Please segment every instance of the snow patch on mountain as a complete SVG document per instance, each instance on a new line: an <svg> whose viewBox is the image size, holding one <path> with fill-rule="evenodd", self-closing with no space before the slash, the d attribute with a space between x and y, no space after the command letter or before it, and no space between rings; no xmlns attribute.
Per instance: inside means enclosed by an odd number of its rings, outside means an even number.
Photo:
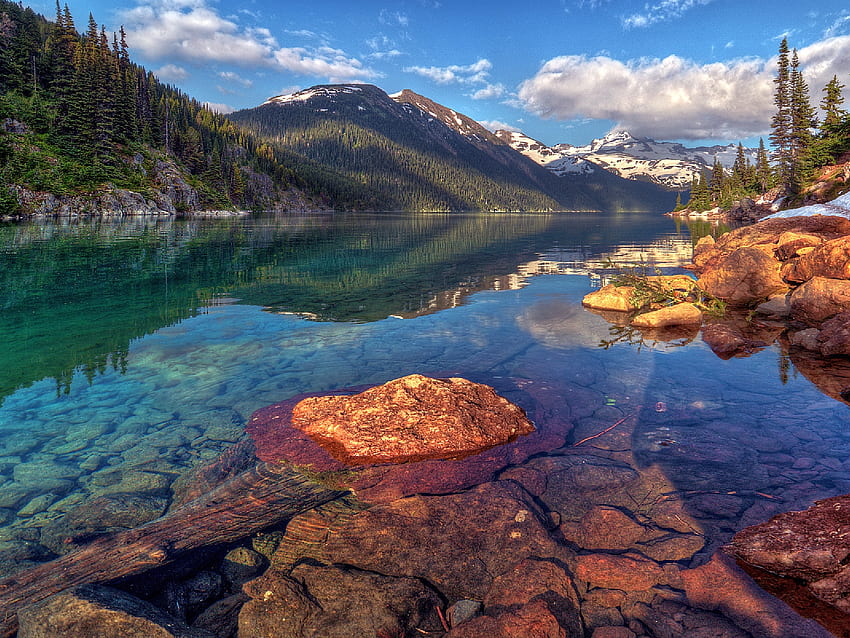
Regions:
<svg viewBox="0 0 850 638"><path fill-rule="evenodd" d="M593 164L580 157L572 157L559 152L520 132L500 130L494 134L500 139L519 152L540 165L546 168L555 174L561 176L568 174L587 174L593 172L594 168Z"/></svg>
<svg viewBox="0 0 850 638"><path fill-rule="evenodd" d="M264 104L284 104L298 102L305 102L315 97L320 97L331 98L343 94L353 94L357 92L362 91L362 87L351 85L336 85L332 86L317 86L290 94L276 96L268 99Z"/></svg>
<svg viewBox="0 0 850 638"><path fill-rule="evenodd" d="M564 144L548 147L520 133L498 131L497 135L532 160L558 174L569 160L574 162L573 166L596 166L627 179L651 181L671 189L684 189L690 186L694 178L699 176L702 171L711 169L716 159L727 169L731 169L737 154L736 144L689 148L674 142L659 142L646 138L636 138L626 131L614 131L583 146ZM754 149L745 149L745 155L754 165L757 153Z"/></svg>

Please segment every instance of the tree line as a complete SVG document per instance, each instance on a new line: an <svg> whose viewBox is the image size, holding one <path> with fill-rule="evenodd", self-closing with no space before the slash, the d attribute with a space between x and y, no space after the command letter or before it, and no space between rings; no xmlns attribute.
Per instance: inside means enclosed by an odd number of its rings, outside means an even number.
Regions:
<svg viewBox="0 0 850 638"><path fill-rule="evenodd" d="M175 161L188 183L198 191L203 208L229 207L258 208L271 206L274 195L291 186L317 194L340 177L317 172L302 175L283 157L258 138L174 87L160 82L154 74L131 61L123 28L111 35L89 15L87 27L81 34L68 7L56 4L56 18L51 22L21 4L0 0L0 123L5 120L22 123L24 131L9 132L0 127L0 214L14 212L18 202L8 186L15 184L30 190L64 194L89 193L111 185L148 194L157 188L149 174L158 160Z"/></svg>
<svg viewBox="0 0 850 638"><path fill-rule="evenodd" d="M692 181L689 202L676 207L700 211L716 207L731 208L734 202L744 197L756 198L774 188L791 201L798 197L812 180L818 168L832 164L850 149L850 116L842 107L844 86L835 75L823 89L823 96L819 105L823 114L823 120L819 121L812 106L808 85L804 78L796 49L790 50L786 37L780 44L776 75L774 79L774 104L776 109L771 121L771 135L772 151L769 156L762 139L759 146L756 163L749 162L740 143L734 165L728 171L716 160L711 170L704 171Z"/></svg>

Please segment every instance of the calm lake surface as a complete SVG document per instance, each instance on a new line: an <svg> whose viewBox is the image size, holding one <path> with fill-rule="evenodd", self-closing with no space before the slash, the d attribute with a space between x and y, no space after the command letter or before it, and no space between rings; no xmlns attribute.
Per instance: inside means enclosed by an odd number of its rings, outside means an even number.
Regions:
<svg viewBox="0 0 850 638"><path fill-rule="evenodd" d="M705 556L743 526L766 520L774 512L805 507L816 499L850 491L850 434L847 405L825 395L796 369L776 344L746 358L721 360L696 336L671 342L616 338L607 321L581 308L581 297L599 285L608 259L622 266L646 263L673 274L691 259L692 236L708 230L686 228L659 214L462 215L389 213L301 215L178 221L146 219L0 225L0 564L5 574L53 555L61 519L103 494L147 494L139 521L166 511L173 482L245 437L244 425L255 410L302 393L381 383L413 372L437 376L455 375L490 384L529 410L532 397L571 422L567 446L628 417L612 436L593 441L599 449L631 452L640 468L663 474L665 496L684 501L706 535Z"/></svg>

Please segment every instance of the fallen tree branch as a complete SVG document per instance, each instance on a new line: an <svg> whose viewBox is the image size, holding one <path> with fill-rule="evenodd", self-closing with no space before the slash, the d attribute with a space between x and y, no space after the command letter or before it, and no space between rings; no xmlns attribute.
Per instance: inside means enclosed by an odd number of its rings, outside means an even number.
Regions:
<svg viewBox="0 0 850 638"><path fill-rule="evenodd" d="M581 445L586 442L599 437L609 432L636 414L632 413L622 418L612 425L602 431L590 436L584 438L573 445L573 447L577 447ZM639 405L637 409L641 409Z"/></svg>
<svg viewBox="0 0 850 638"><path fill-rule="evenodd" d="M18 630L17 611L63 590L80 584L109 582L167 564L186 552L206 546L234 541L339 497L346 493L325 487L283 464L259 463L254 467L232 478L211 491L169 514L136 528L97 539L88 545L66 555L0 581L0 636L9 637Z"/></svg>

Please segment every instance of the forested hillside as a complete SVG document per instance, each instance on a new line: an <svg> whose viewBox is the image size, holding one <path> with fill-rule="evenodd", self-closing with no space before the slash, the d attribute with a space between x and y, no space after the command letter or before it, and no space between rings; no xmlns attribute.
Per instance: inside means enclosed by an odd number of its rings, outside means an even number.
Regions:
<svg viewBox="0 0 850 638"><path fill-rule="evenodd" d="M424 98L414 102L403 99L396 101L376 86L366 85L326 85L313 87L290 96L279 96L256 108L233 113L228 117L268 140L277 151L297 154L344 176L348 181L332 193L335 199L356 208L387 208L401 210L662 210L673 203L674 196L650 184L638 184L624 180L582 176L574 179L555 177L500 141L466 128L459 132L435 112L449 110ZM470 122L466 117L451 111L458 120Z"/></svg>
<svg viewBox="0 0 850 638"><path fill-rule="evenodd" d="M160 82L153 74L131 61L123 32L109 35L90 15L85 33L79 34L70 11L58 8L54 23L20 5L0 0L0 214L26 213L29 202L44 202L43 193L61 197L98 194L122 188L142 195L153 208L173 209L230 208L268 208L293 195L291 185L319 193L322 186L301 178L259 140L181 92Z"/></svg>

